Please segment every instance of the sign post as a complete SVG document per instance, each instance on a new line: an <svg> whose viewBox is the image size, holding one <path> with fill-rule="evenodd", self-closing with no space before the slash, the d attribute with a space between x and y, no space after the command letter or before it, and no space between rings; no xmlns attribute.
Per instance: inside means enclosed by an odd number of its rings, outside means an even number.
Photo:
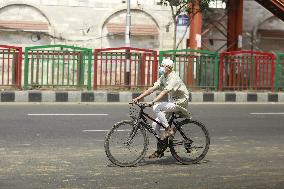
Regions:
<svg viewBox="0 0 284 189"><path fill-rule="evenodd" d="M126 66L125 81L125 85L129 87L130 87L130 82L131 84L130 77L130 27L131 23L130 6L130 0L127 0L127 9L126 20L125 37L125 45L127 49L126 50Z"/></svg>

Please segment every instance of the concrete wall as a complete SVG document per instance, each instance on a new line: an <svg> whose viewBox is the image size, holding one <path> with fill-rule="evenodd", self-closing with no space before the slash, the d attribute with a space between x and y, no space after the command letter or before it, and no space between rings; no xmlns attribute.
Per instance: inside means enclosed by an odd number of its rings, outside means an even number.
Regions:
<svg viewBox="0 0 284 189"><path fill-rule="evenodd" d="M281 30L284 34L284 22L277 18L270 12L255 1L253 0L244 0L244 30L243 34L244 38L244 48L265 51L273 51L284 52L284 38L279 38L276 36L268 39L263 37L258 33L259 29L274 30Z"/></svg>
<svg viewBox="0 0 284 189"><path fill-rule="evenodd" d="M35 31L3 31L0 39L0 43L14 45L28 46L48 44L56 44L61 43L65 44L78 45L84 47L97 48L124 45L124 36L108 37L104 27L105 23L111 21L125 23L126 3L120 0L115 0L103 2L96 0L28 0L24 1L16 0L2 0L0 3L0 20L10 20L19 21L23 20L49 22L49 30L42 32L40 41L30 40L33 34L38 33ZM173 25L169 26L171 31L167 32L165 26L171 21L169 7L157 5L155 1L143 1L145 4L139 4L139 1L132 1L131 8L135 10L132 15L132 24L138 23L141 24L149 24L156 25L159 32L159 36L141 37L133 37L133 46L157 49L162 48L168 49L172 47ZM47 40L44 36L51 36L51 40ZM22 34L22 39L18 38Z"/></svg>
<svg viewBox="0 0 284 189"><path fill-rule="evenodd" d="M0 20L10 20L19 21L23 20L34 21L39 21L48 23L49 27L48 31L44 31L40 32L40 39L38 39L36 31L5 30L0 32L0 44L5 44L27 46L55 44L59 44L77 45L83 47L98 48L115 47L124 45L124 36L108 36L105 26L106 23L115 22L125 23L126 0L109 0L105 1L97 0L0 0ZM131 8L135 10L132 15L132 23L146 24L155 25L159 32L159 36L135 36L131 38L132 46L144 48L157 49L172 49L173 29L173 24L170 24L169 31L166 30L166 25L171 23L171 14L169 8L157 4L158 0L132 0ZM284 23L278 19L274 18L272 14L254 1L250 0L244 0L244 36L243 43L244 49L269 50L283 51L283 39L276 39L280 42L275 44L275 39L262 39L257 32L259 28L265 28L284 29ZM216 40L212 46L207 39L207 43L212 49L217 50L226 42ZM215 38L221 38L223 37L216 29L210 34ZM180 48L185 48L185 39Z"/></svg>

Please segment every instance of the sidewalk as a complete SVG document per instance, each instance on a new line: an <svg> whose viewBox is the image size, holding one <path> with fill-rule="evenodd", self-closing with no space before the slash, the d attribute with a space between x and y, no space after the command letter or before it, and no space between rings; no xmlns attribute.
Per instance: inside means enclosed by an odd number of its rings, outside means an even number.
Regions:
<svg viewBox="0 0 284 189"><path fill-rule="evenodd" d="M75 102L125 102L123 103L129 102L140 94L136 92L122 92L100 91L37 91L33 90L31 91L5 91L1 92L1 97L0 102L16 102L14 103L23 102ZM263 103L267 103L271 102L276 103L284 103L284 92L275 93L269 92L191 92L191 102L204 103L226 103L224 102L233 103L244 103L248 102ZM150 101L159 93L155 92L149 96L144 99L144 101Z"/></svg>

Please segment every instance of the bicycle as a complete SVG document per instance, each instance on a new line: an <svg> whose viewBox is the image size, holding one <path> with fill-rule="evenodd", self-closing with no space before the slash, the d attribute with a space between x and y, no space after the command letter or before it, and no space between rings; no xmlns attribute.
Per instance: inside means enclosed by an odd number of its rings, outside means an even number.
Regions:
<svg viewBox="0 0 284 189"><path fill-rule="evenodd" d="M149 143L148 134L146 131L154 135L158 142L164 146L163 151L164 151L169 147L172 155L176 160L182 164L192 164L200 162L208 152L210 143L210 139L208 131L204 124L196 120L190 118L186 118L177 113L171 113L171 117L169 119L169 125L175 125L176 131L174 135L165 139L161 139L148 122L148 119L154 121L162 127L165 127L160 123L143 111L146 107L150 107L150 105L143 103L135 104L140 108L138 116L130 116L133 120L123 120L116 123L106 135L104 146L106 155L113 164L123 167L134 166L140 162L146 155ZM133 102L128 104L134 106Z"/></svg>

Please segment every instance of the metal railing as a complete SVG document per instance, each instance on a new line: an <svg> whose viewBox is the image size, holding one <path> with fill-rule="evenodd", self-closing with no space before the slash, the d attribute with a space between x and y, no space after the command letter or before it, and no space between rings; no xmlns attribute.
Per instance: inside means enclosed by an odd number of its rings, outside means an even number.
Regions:
<svg viewBox="0 0 284 189"><path fill-rule="evenodd" d="M0 86L9 88L13 87L17 88L21 89L22 61L22 47L11 46L5 45L0 45Z"/></svg>
<svg viewBox="0 0 284 189"><path fill-rule="evenodd" d="M276 54L262 52L248 51L243 51L227 52L219 54L215 52L188 49L160 51L158 56L158 52L153 50L127 47L99 49L95 49L93 54L91 49L62 45L50 45L42 46L26 47L24 55L24 89L56 88L65 89L80 89L87 88L88 90L95 89L124 89L143 88L151 86L157 80L159 63L165 58L171 58L175 63L174 69L179 75L187 86L193 89L216 90L270 90L279 91L284 89L284 54ZM4 45L0 45L0 88L22 88L22 62L23 58L22 48L13 46Z"/></svg>
<svg viewBox="0 0 284 189"><path fill-rule="evenodd" d="M46 46L42 46L26 47L25 50L24 85L24 89L32 88L30 89L39 88L84 88L91 89L91 62L92 50L90 49L71 46L61 45L50 45Z"/></svg>
<svg viewBox="0 0 284 189"><path fill-rule="evenodd" d="M138 88L150 86L154 83L157 78L157 65L158 59L157 52L152 50L126 47L119 48L94 49L94 76L93 87L94 89L110 87L111 88L120 88L124 87L129 88Z"/></svg>
<svg viewBox="0 0 284 189"><path fill-rule="evenodd" d="M258 52L254 51L236 51L232 52L226 52L220 54L220 63L219 90L250 90L248 89L256 90L274 90L274 75L275 67L274 69L275 59L275 55L271 53Z"/></svg>
<svg viewBox="0 0 284 189"><path fill-rule="evenodd" d="M160 64L163 58L171 58L175 63L174 69L179 75L186 85L191 88L200 89L207 89L218 90L218 54L214 52L199 50L184 49L182 50L175 50L159 51L159 60Z"/></svg>

